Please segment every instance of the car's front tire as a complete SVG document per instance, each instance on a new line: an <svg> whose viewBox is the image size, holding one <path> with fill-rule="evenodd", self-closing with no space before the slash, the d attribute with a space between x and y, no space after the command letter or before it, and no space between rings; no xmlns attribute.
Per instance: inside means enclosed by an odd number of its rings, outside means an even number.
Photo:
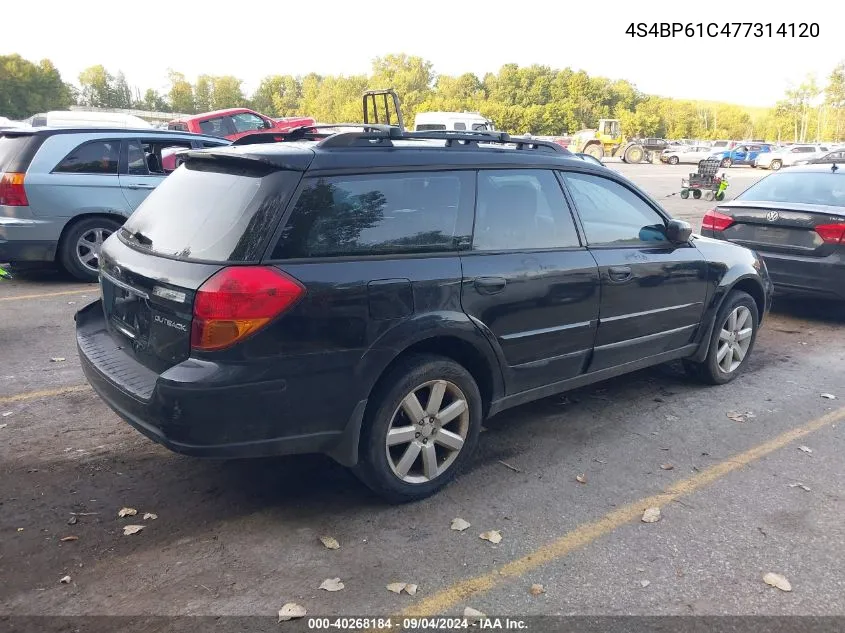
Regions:
<svg viewBox="0 0 845 633"><path fill-rule="evenodd" d="M423 499L438 491L451 481L471 456L477 443L482 421L482 401L479 389L471 374L462 366L447 358L429 355L413 355L403 360L386 375L371 397L360 440L359 459L355 472L368 487L391 502L401 503Z"/></svg>
<svg viewBox="0 0 845 633"><path fill-rule="evenodd" d="M671 165L677 165L679 162L679 158L676 156L673 156L669 157L668 162Z"/></svg>
<svg viewBox="0 0 845 633"><path fill-rule="evenodd" d="M707 355L702 363L684 361L684 366L689 374L706 383L716 385L725 384L735 379L744 368L753 349L759 325L759 315L756 303L750 295L742 291L735 290L725 300L717 315L709 344Z"/></svg>

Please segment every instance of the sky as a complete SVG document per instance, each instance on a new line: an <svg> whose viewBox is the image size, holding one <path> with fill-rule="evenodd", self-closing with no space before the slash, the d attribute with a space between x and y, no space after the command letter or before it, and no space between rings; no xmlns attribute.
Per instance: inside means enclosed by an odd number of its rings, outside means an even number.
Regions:
<svg viewBox="0 0 845 633"><path fill-rule="evenodd" d="M0 29L0 54L17 53L30 60L51 59L66 81L76 82L81 69L101 62L112 73L123 70L131 86L167 91L167 68L180 71L193 81L198 74L233 75L243 80L244 93L251 94L263 76L274 74L368 74L374 57L401 52L431 60L437 74L494 73L505 63L579 69L593 75L629 80L645 93L670 97L723 101L752 106L772 106L790 85L800 83L808 73L814 73L822 86L836 63L845 59L845 21L837 19L832 2L738 0L730 3L655 0L582 2L576 0L514 1L438 0L361 3L314 0L306 2L251 0L239 4L217 0L145 0L121 3L86 0L41 0L37 19L22 19L12 28ZM731 22L771 23L774 31L781 24L817 23L818 38L745 37L745 26L737 38L684 37L633 38L624 32L631 23L722 23ZM4 18L17 11L10 6L3 9Z"/></svg>

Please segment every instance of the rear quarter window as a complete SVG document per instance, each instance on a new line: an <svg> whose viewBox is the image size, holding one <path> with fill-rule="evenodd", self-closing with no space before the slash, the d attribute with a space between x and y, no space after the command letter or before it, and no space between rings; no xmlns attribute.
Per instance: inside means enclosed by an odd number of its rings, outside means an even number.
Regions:
<svg viewBox="0 0 845 633"><path fill-rule="evenodd" d="M13 161L22 151L32 139L32 136L8 136L0 135L0 172L4 172L10 166ZM8 171L17 171L15 168Z"/></svg>
<svg viewBox="0 0 845 633"><path fill-rule="evenodd" d="M788 172L784 171L773 174L759 181L737 197L738 200L783 203L801 203L845 207L845 178L842 174L829 171L813 172Z"/></svg>
<svg viewBox="0 0 845 633"><path fill-rule="evenodd" d="M461 241L469 242L472 228L472 207L475 185L473 172L452 171L317 178L307 180L288 221L272 253L272 259L281 259L445 252L456 250Z"/></svg>
<svg viewBox="0 0 845 633"><path fill-rule="evenodd" d="M119 236L128 244L141 250L179 259L218 262L250 262L260 260L269 238L278 224L290 195L302 175L298 172L281 171L254 161L226 161L192 159L167 177L146 199L126 222Z"/></svg>

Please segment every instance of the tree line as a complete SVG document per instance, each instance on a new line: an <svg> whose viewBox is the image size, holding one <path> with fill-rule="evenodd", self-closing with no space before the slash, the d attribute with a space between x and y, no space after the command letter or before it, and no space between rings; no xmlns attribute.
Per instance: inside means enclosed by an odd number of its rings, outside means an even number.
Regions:
<svg viewBox="0 0 845 633"><path fill-rule="evenodd" d="M845 63L839 63L822 87L813 75L787 90L783 99L769 108L749 108L734 104L676 99L644 94L629 81L596 77L569 68L557 69L541 65L522 67L511 63L481 77L470 73L454 76L435 74L432 63L419 57L393 53L374 60L370 74L352 75L273 75L265 77L252 95L246 95L239 77L202 74L192 83L179 71L168 70L169 88L164 94L150 88L144 90L131 86L121 71L114 73L98 64L81 72L76 85L64 81L49 59L35 64L16 55L0 56L0 115L21 119L37 112L77 105L111 108L127 108L188 114L232 107L251 107L270 116L311 116L322 122L352 122L361 120L361 93L368 88L394 87L400 96L404 118L409 125L417 111L477 111L494 121L498 128L517 134L562 135L595 126L600 118L619 118L626 135L700 139L747 138L800 142L845 139Z"/></svg>

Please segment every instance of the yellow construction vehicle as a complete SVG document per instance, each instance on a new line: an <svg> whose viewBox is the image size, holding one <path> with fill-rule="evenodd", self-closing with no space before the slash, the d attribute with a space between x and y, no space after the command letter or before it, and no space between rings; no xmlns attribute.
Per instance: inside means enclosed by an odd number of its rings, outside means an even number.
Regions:
<svg viewBox="0 0 845 633"><path fill-rule="evenodd" d="M667 140L655 138L631 139L626 140L622 133L620 119L600 119L596 129L587 129L576 132L572 137L569 147L570 151L578 153L585 153L600 160L607 155L620 157L625 163L638 163L644 161L651 162L654 154L660 152L668 146Z"/></svg>

